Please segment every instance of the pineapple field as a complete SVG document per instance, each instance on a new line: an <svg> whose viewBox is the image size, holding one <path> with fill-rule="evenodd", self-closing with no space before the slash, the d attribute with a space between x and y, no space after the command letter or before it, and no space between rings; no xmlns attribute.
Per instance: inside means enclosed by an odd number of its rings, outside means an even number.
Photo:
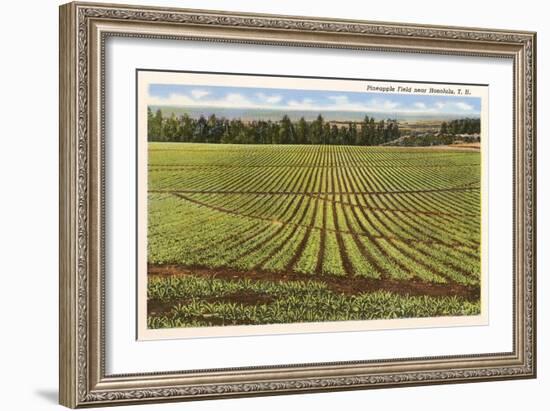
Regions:
<svg viewBox="0 0 550 411"><path fill-rule="evenodd" d="M448 147L424 148L330 145L256 145L150 142L148 146L147 238L148 250L148 328L163 328L240 325L471 315L480 313L481 166L479 150L460 150Z"/></svg>

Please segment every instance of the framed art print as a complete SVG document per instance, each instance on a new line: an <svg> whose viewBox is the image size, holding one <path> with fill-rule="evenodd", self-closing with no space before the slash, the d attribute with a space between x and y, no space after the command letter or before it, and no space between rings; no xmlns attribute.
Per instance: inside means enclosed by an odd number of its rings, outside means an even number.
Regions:
<svg viewBox="0 0 550 411"><path fill-rule="evenodd" d="M289 333L487 323L486 268L486 218L482 218L482 194L486 189L487 85L411 83L361 80L137 70L137 212L138 338Z"/></svg>
<svg viewBox="0 0 550 411"><path fill-rule="evenodd" d="M536 373L535 326L535 33L191 10L71 3L60 7L60 154L61 204L60 337L60 403L70 407L462 382L534 377Z"/></svg>

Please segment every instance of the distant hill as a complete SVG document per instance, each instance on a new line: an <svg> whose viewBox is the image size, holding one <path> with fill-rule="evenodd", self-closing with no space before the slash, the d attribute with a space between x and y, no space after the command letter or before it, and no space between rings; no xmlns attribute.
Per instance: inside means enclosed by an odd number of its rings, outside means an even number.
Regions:
<svg viewBox="0 0 550 411"><path fill-rule="evenodd" d="M476 144L480 142L480 135L476 133L472 134L462 134L458 135L435 133L422 133L424 134L412 135L404 135L394 140L387 142L381 145L388 146L404 146L408 147L421 146L434 146L441 145L464 144Z"/></svg>

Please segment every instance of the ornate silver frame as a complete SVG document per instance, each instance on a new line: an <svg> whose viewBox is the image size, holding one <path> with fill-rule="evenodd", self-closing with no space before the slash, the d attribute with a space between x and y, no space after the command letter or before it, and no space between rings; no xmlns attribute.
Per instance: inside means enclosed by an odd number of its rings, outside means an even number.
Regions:
<svg viewBox="0 0 550 411"><path fill-rule="evenodd" d="M177 400L192 400L259 395L358 389L525 378L536 377L535 210L536 33L525 32L328 19L84 3L70 3L60 7L60 403L69 407L95 406ZM513 60L514 68L514 234L515 238L514 319L514 351L480 355L280 366L133 375L105 375L104 362L103 278L104 274L103 177L104 43L109 36L181 39L273 45L388 50L412 53L418 52L459 55L496 56Z"/></svg>

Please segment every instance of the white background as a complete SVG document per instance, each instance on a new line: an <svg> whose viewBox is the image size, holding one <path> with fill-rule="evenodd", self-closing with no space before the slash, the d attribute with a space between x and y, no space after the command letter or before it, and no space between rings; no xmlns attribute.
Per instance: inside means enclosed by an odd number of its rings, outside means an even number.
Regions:
<svg viewBox="0 0 550 411"><path fill-rule="evenodd" d="M512 65L509 60L450 56L412 56L406 54L268 47L220 43L181 42L120 38L110 38L106 45L106 167L106 239L106 374L119 374L196 369L326 362L438 356L512 351L512 245L512 180ZM354 332L290 333L275 335L179 339L156 341L135 341L135 321L135 191L135 69L140 67L195 70L215 70L222 72L282 73L295 75L338 76L350 78L365 76L379 79L406 78L410 80L448 81L489 84L489 104L481 116L489 121L489 145L484 150L484 175L488 173L488 194L484 201L496 206L485 221L489 239L488 262L490 274L483 279L484 286L490 283L488 294L482 296L489 304L484 308L490 320L488 325L454 327L430 326L418 327L406 321L408 329L397 329L360 332L358 326ZM303 80L295 83L300 87L365 90L365 82L342 82L311 80L309 84ZM261 78L259 84L273 86L276 79ZM237 76L232 76L231 85L238 85ZM145 259L146 251L144 243L140 255ZM279 79L290 88L289 79ZM210 80L203 80L204 84L212 84ZM507 119L497 121L503 114Z"/></svg>
<svg viewBox="0 0 550 411"><path fill-rule="evenodd" d="M0 341L0 374L2 390L2 408L8 410L29 410L60 409L57 405L57 269L58 265L57 204L58 198L57 169L57 84L58 1L9 2L3 6L1 83L0 94L1 131L0 172L3 191L0 218L0 242L3 260L0 293L2 337ZM539 34L538 56L539 134L539 239L539 378L534 380L305 395L131 407L126 409L242 410L299 408L332 409L344 407L348 409L394 409L398 407L427 410L500 409L544 409L550 382L548 374L548 326L550 306L546 297L550 282L545 275L550 260L544 252L545 228L550 228L548 214L544 210L550 207L548 192L543 189L544 182L550 175L550 165L542 160L550 148L546 137L550 131L547 118L543 115L550 107L544 92L548 90L548 80L543 76L548 70L547 40L550 35L545 13L537 1L524 1L520 3L465 1L458 3L406 1L364 2L350 0L328 1L230 1L196 0L192 1L154 1L157 5L319 16L472 26L537 30Z"/></svg>

